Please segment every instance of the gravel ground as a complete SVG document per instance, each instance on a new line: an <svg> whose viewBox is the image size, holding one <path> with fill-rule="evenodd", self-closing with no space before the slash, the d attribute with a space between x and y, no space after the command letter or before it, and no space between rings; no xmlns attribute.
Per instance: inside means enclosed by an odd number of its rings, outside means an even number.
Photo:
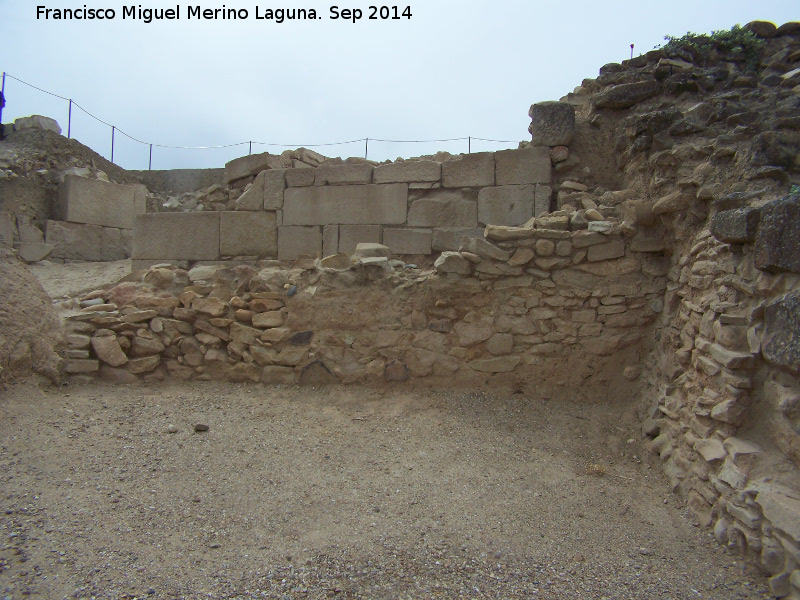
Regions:
<svg viewBox="0 0 800 600"><path fill-rule="evenodd" d="M74 384L58 389L19 384L0 391L0 599L37 598L187 598L330 598L737 599L770 598L763 577L714 543L707 530L694 526L681 500L670 493L656 461L644 448L632 406L469 394L396 389L266 387L215 383L171 383L160 386L122 387Z"/></svg>

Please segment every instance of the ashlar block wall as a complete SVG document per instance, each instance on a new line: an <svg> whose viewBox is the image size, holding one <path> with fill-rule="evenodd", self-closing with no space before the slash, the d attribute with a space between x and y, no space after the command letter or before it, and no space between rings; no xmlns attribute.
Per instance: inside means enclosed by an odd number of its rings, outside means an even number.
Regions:
<svg viewBox="0 0 800 600"><path fill-rule="evenodd" d="M431 160L411 160L382 165L358 164L312 168L275 169L264 163L251 185L236 202L236 211L138 215L135 221L133 257L142 267L157 261L198 261L275 259L292 260L301 255L330 255L353 251L359 242L385 243L397 255L424 255L457 250L464 236L482 237L485 224L518 226L551 209L551 160L548 146L513 150L463 155L441 163ZM259 166L256 157L244 157L226 165L226 179L234 179L244 173L254 175Z"/></svg>

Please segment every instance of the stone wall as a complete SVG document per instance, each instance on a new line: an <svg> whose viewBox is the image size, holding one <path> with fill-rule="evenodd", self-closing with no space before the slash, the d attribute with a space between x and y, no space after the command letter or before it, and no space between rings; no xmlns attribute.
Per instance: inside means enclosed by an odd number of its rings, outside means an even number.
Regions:
<svg viewBox="0 0 800 600"><path fill-rule="evenodd" d="M136 219L133 256L137 266L177 260L248 260L269 259L292 260L302 255L323 256L352 251L358 242L383 243L398 255L431 255L439 252L457 250L464 235L479 237L485 224L520 226L551 208L552 195L550 147L543 146L489 153L464 155L441 162L433 160L410 160L380 165L362 163L312 167L303 162L301 168L283 168L282 156L254 155L232 161L226 167L225 182L229 184L255 177L235 202L235 211L221 211L216 217L219 223L219 238L206 238L202 255L193 255L195 221L205 223L205 213L182 213L186 225L178 228L161 223L165 215L149 215Z"/></svg>
<svg viewBox="0 0 800 600"><path fill-rule="evenodd" d="M665 471L675 491L687 498L691 512L700 524L713 527L716 540L759 562L771 577L770 586L777 598L790 595L800 576L800 480L796 468L800 463L800 358L800 242L797 225L800 214L800 194L753 207L722 210L693 238L690 250L679 258L670 272L665 304L672 318L664 323L660 367L667 376L660 389L654 391L645 429L652 437L651 447L665 462ZM780 455L769 455L767 447L778 448Z"/></svg>
<svg viewBox="0 0 800 600"><path fill-rule="evenodd" d="M661 311L669 261L652 253L635 251L619 227L605 221L601 231L568 231L566 218L558 214L540 218L535 227L486 227L486 238L463 238L461 250L443 252L430 272L391 259L389 249L379 244L360 244L354 255L298 260L293 267L199 266L188 272L173 266L155 266L108 291L84 297L81 310L68 318L71 347L67 370L72 373L89 373L116 381L153 380L171 377L279 383L408 381L451 386L504 387L554 394L565 386L585 397L596 391L617 400L624 386L623 375L636 378L636 364L650 343L648 326Z"/></svg>

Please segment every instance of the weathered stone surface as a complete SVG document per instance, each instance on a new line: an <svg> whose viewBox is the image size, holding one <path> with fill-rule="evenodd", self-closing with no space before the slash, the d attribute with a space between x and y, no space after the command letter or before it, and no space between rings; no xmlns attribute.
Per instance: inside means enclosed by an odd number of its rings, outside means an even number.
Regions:
<svg viewBox="0 0 800 600"><path fill-rule="evenodd" d="M442 183L445 188L479 187L493 186L495 182L495 154L487 152L459 156L442 164Z"/></svg>
<svg viewBox="0 0 800 600"><path fill-rule="evenodd" d="M365 185L352 185L287 188L284 194L283 225L374 224L403 224L406 220L408 197L408 184L397 184Z"/></svg>
<svg viewBox="0 0 800 600"><path fill-rule="evenodd" d="M655 79L639 82L616 85L605 91L594 94L590 100L594 107L600 109L606 108L615 109L621 109L628 108L658 94L662 87Z"/></svg>
<svg viewBox="0 0 800 600"><path fill-rule="evenodd" d="M601 244L593 245L589 247L587 257L590 262L602 261L622 257L625 253L625 242L622 240L615 240Z"/></svg>
<svg viewBox="0 0 800 600"><path fill-rule="evenodd" d="M409 370L407 365L397 360L392 360L385 365L384 370L384 379L388 381L404 382L409 380L410 376Z"/></svg>
<svg viewBox="0 0 800 600"><path fill-rule="evenodd" d="M219 256L220 221L219 212L197 212L195 213L154 213L138 215L134 223L134 238L132 258L136 259L167 260L217 260Z"/></svg>
<svg viewBox="0 0 800 600"><path fill-rule="evenodd" d="M377 184L384 183L438 182L441 178L442 167L440 163L432 161L420 160L422 161L408 160L375 167L373 173L373 182Z"/></svg>
<svg viewBox="0 0 800 600"><path fill-rule="evenodd" d="M484 239L476 238L464 238L459 249L460 252L467 252L478 255L479 257L497 260L503 262L508 261L511 256L511 252L495 246Z"/></svg>
<svg viewBox="0 0 800 600"><path fill-rule="evenodd" d="M106 335L95 335L92 339L91 343L95 353L100 360L113 367L118 367L128 362L128 358L123 351L116 336L110 331Z"/></svg>
<svg viewBox="0 0 800 600"><path fill-rule="evenodd" d="M359 243L382 243L382 231L380 225L339 225L339 231L338 252L352 254Z"/></svg>
<svg viewBox="0 0 800 600"><path fill-rule="evenodd" d="M774 364L796 371L800 371L800 291L795 291L772 302L765 307L764 314L764 331L761 342L761 346L764 359Z"/></svg>
<svg viewBox="0 0 800 600"><path fill-rule="evenodd" d="M40 243L21 242L14 245L21 259L27 262L37 262L47 257L53 250L54 246L50 244Z"/></svg>
<svg viewBox="0 0 800 600"><path fill-rule="evenodd" d="M537 233L535 229L524 227L516 227L500 225L487 225L484 231L484 238L495 241L505 241L527 239L535 237Z"/></svg>
<svg viewBox="0 0 800 600"><path fill-rule="evenodd" d="M549 147L544 146L538 146L530 148L500 151L495 154L496 166L496 186L531 184L549 184L551 180L551 164Z"/></svg>
<svg viewBox="0 0 800 600"><path fill-rule="evenodd" d="M470 237L479 238L484 236L484 228L475 227L473 228L434 228L432 232L432 251L457 251L464 237Z"/></svg>
<svg viewBox="0 0 800 600"><path fill-rule="evenodd" d="M156 369L160 363L160 356L156 355L151 356L131 359L128 363L127 368L131 373L138 374L147 373Z"/></svg>
<svg viewBox="0 0 800 600"><path fill-rule="evenodd" d="M320 267L341 270L349 269L351 264L349 255L346 252L333 255L327 256L320 261Z"/></svg>
<svg viewBox="0 0 800 600"><path fill-rule="evenodd" d="M340 185L368 184L372 183L373 169L372 165L366 164L348 164L350 165L332 166L325 166L317 168L315 174L315 185L320 186L331 185L335 186Z"/></svg>
<svg viewBox="0 0 800 600"><path fill-rule="evenodd" d="M490 325L471 323L460 321L453 326L453 330L458 336L458 342L460 346L467 347L473 346L490 338L494 332Z"/></svg>
<svg viewBox="0 0 800 600"><path fill-rule="evenodd" d="M46 224L46 243L53 246L50 257L73 260L96 261L103 261L103 227L99 226L48 220Z"/></svg>
<svg viewBox="0 0 800 600"><path fill-rule="evenodd" d="M698 440L694 445L693 449L702 456L706 462L713 462L722 460L728 455L721 440L714 438Z"/></svg>
<svg viewBox="0 0 800 600"><path fill-rule="evenodd" d="M536 185L510 185L498 187L487 187L480 190L478 197L478 222L485 225L491 224L509 226L520 226L526 223L533 215L535 199Z"/></svg>
<svg viewBox="0 0 800 600"><path fill-rule="evenodd" d="M140 379L133 373L125 369L115 368L105 364L101 364L99 370L99 378L104 381L116 385L132 385L140 382Z"/></svg>
<svg viewBox="0 0 800 600"><path fill-rule="evenodd" d="M132 339L131 343L131 347L129 355L132 357L141 357L161 354L165 350L165 346L157 339L146 337L141 337L137 336Z"/></svg>
<svg viewBox="0 0 800 600"><path fill-rule="evenodd" d="M429 255L432 251L432 233L430 229L387 229L383 231L383 238L384 245L388 246L394 255L409 254L414 254Z"/></svg>
<svg viewBox="0 0 800 600"><path fill-rule="evenodd" d="M286 170L285 179L288 187L304 187L313 186L315 181L316 170L312 168L295 168Z"/></svg>
<svg viewBox="0 0 800 600"><path fill-rule="evenodd" d="M287 166L281 157L266 153L262 153L243 157L235 159L226 163L223 179L224 183L227 184L251 176L256 175L268 169L281 169Z"/></svg>
<svg viewBox="0 0 800 600"><path fill-rule="evenodd" d="M293 385L295 382L295 373L293 368L289 367L271 365L273 366L266 366L262 369L261 376L261 381L266 384L272 384Z"/></svg>
<svg viewBox="0 0 800 600"><path fill-rule="evenodd" d="M600 233L596 232L591 232L584 230L583 230L572 233L571 240L574 247L578 249L583 248L597 244L601 244L607 241L607 237Z"/></svg>
<svg viewBox="0 0 800 600"><path fill-rule="evenodd" d="M756 495L755 501L760 506L765 518L770 521L773 526L787 534L792 540L800 540L800 500L787 495L779 488L766 485Z"/></svg>
<svg viewBox="0 0 800 600"><path fill-rule="evenodd" d="M38 115L30 115L32 116L17 118L14 122L14 131L22 131L28 129L35 129L48 130L60 135L62 130L57 121L49 117Z"/></svg>
<svg viewBox="0 0 800 600"><path fill-rule="evenodd" d="M509 333L496 333L489 338L486 343L486 347L489 352L494 355L499 356L507 355L511 353L513 349L513 335Z"/></svg>
<svg viewBox="0 0 800 600"><path fill-rule="evenodd" d="M655 202L652 208L653 213L657 215L680 211L684 209L689 205L691 198L688 194L685 194L679 190L677 190L661 198Z"/></svg>
<svg viewBox="0 0 800 600"><path fill-rule="evenodd" d="M307 255L314 256L322 251L322 235L319 226L304 227L298 226L292 226L290 227L278 227L278 259L283 261L296 259L299 255Z"/></svg>
<svg viewBox="0 0 800 600"><path fill-rule="evenodd" d="M756 208L741 208L732 210L721 211L712 218L709 224L709 229L717 240L727 243L751 243L755 241L758 226L760 219L760 210Z"/></svg>
<svg viewBox="0 0 800 600"><path fill-rule="evenodd" d="M472 263L463 257L457 252L445 251L437 258L434 264L434 268L441 273L454 273L462 275L470 275L472 272Z"/></svg>
<svg viewBox="0 0 800 600"><path fill-rule="evenodd" d="M276 212L253 212L245 211L239 212L227 211L220 213L220 255L225 256L242 256L277 257L277 235Z"/></svg>
<svg viewBox="0 0 800 600"><path fill-rule="evenodd" d="M532 120L528 131L532 134L532 146L568 146L575 134L575 109L573 105L562 102L548 101L534 104L530 107L529 114Z"/></svg>
<svg viewBox="0 0 800 600"><path fill-rule="evenodd" d="M67 359L64 364L65 373L72 374L93 373L99 371L100 364L98 360L90 359Z"/></svg>
<svg viewBox="0 0 800 600"><path fill-rule="evenodd" d="M494 358L473 360L468 364L475 371L491 373L503 373L513 371L520 363L522 359L518 356L503 356Z"/></svg>
<svg viewBox="0 0 800 600"><path fill-rule="evenodd" d="M761 217L756 237L754 251L755 267L772 272L789 271L800 274L800 194L795 194L766 204L760 208Z"/></svg>
<svg viewBox="0 0 800 600"><path fill-rule="evenodd" d="M322 360L317 359L302 368L299 378L299 383L303 385L324 385L334 383L338 380Z"/></svg>
<svg viewBox="0 0 800 600"><path fill-rule="evenodd" d="M356 260L360 259L381 258L388 259L391 255L391 249L387 246L377 243L362 242L357 244L353 254L353 259Z"/></svg>
<svg viewBox="0 0 800 600"><path fill-rule="evenodd" d="M413 201L408 211L408 225L414 227L463 227L468 228L477 226L477 203L464 197L459 191L441 190L429 194L424 198Z"/></svg>

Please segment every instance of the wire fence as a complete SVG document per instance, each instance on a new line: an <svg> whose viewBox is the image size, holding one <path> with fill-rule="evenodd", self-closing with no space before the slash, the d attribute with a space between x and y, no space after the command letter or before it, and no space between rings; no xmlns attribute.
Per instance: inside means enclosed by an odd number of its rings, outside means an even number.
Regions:
<svg viewBox="0 0 800 600"><path fill-rule="evenodd" d="M6 80L13 80L34 90L68 103L66 138L73 138L73 125L78 116L77 111L87 116L93 121L109 128L110 138L110 161L115 164L115 149L119 148L119 136L141 146L145 146L148 150L147 167L149 171L153 169L153 149L170 150L225 150L247 146L249 155L261 147L291 149L301 148L320 149L328 147L351 146L359 145L363 147L364 158L370 158L370 144L389 144L447 144L448 148L463 152L472 153L474 149L490 144L506 145L519 143L512 140L501 140L469 136L450 138L423 140L404 140L373 138L361 138L345 141L326 143L304 144L285 144L253 140L221 145L192 146L163 144L144 141L133 136L113 124L102 119L89 111L73 99L54 93L23 80L7 72L2 73L2 94L6 99Z"/></svg>

